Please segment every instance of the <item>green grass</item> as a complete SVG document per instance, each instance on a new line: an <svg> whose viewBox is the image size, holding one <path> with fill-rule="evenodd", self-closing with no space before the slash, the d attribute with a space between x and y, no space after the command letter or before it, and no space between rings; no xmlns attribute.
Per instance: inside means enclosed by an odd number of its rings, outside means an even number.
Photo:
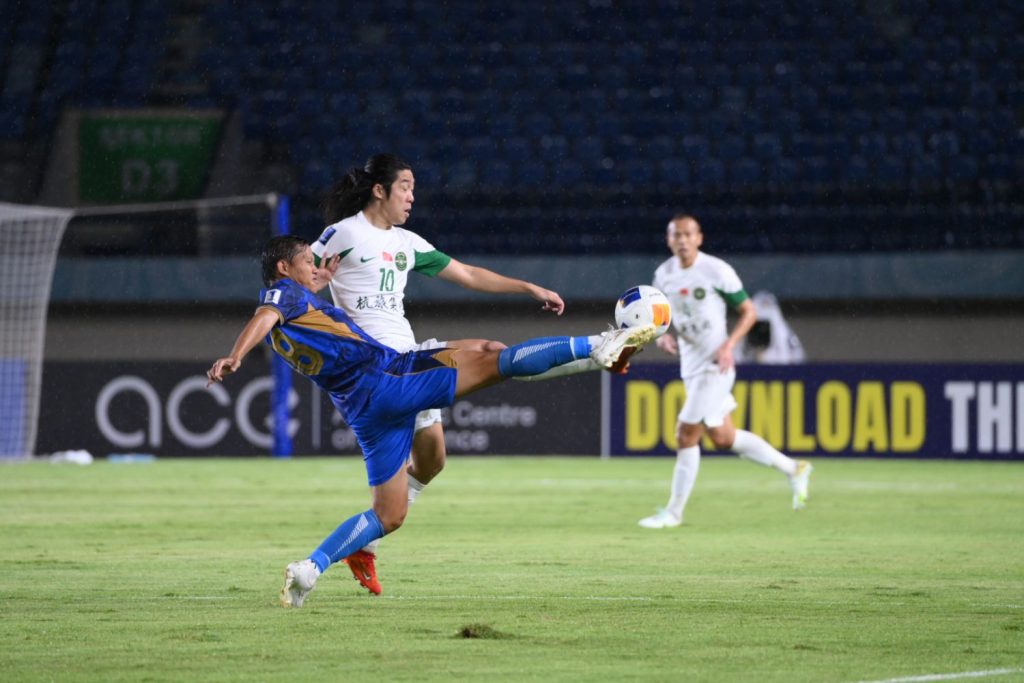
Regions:
<svg viewBox="0 0 1024 683"><path fill-rule="evenodd" d="M668 459L454 459L414 506L404 528L382 543L378 569L386 593L368 596L341 566L326 573L302 610L283 610L276 602L283 566L311 551L342 519L366 507L368 499L361 460L347 459L164 461L149 465L54 466L40 463L0 467L0 678L4 681L272 681L851 681L1012 669L982 680L1024 681L1024 464L817 460L808 510L792 513L785 479L773 472L732 458L705 459L684 527L661 531L641 530L635 522L665 500L671 463Z"/></svg>

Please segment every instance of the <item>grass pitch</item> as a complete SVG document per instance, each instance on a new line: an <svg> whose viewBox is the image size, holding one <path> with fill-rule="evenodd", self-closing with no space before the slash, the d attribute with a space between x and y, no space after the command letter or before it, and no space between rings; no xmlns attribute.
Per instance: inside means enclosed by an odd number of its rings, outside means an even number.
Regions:
<svg viewBox="0 0 1024 683"><path fill-rule="evenodd" d="M368 497L361 460L339 459L168 461L147 465L54 466L40 463L0 467L0 679L7 681L255 681L292 680L451 681L871 681L967 672L999 682L1024 680L1024 464L817 460L808 510L792 513L786 481L775 472L732 458L706 458L683 527L663 531L641 530L635 522L666 500L671 460L454 458L414 506L404 528L383 542L378 560L384 596L366 595L342 565L327 572L300 611L279 608L277 596L285 563L305 556L344 518L366 507Z"/></svg>

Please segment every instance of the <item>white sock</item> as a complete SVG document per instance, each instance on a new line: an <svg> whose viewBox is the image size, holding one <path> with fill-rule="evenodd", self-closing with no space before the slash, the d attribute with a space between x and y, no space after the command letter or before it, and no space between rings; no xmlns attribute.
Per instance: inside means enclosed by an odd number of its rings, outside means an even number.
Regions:
<svg viewBox="0 0 1024 683"><path fill-rule="evenodd" d="M700 445L678 449L676 463L674 468L671 489L671 496L666 509L678 519L682 521L683 511L695 483L699 469L700 459Z"/></svg>
<svg viewBox="0 0 1024 683"><path fill-rule="evenodd" d="M590 358L583 358L553 367L541 374L528 376L519 376L512 378L521 381L534 381L551 379L551 378L576 374L584 372L602 369L602 367Z"/></svg>
<svg viewBox="0 0 1024 683"><path fill-rule="evenodd" d="M420 482L409 474L408 479L408 503L410 504L414 503L419 494L420 494L426 485L426 484Z"/></svg>
<svg viewBox="0 0 1024 683"><path fill-rule="evenodd" d="M746 430L736 430L736 435L731 449L742 457L758 463L778 470L789 476L794 476L797 466L796 461L778 451L762 438Z"/></svg>

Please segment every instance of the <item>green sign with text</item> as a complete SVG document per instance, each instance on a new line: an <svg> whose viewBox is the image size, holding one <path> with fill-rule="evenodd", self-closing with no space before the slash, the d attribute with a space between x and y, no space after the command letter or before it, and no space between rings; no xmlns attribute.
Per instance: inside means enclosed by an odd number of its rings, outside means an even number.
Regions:
<svg viewBox="0 0 1024 683"><path fill-rule="evenodd" d="M197 198L201 196L221 132L222 120L221 115L169 114L143 115L108 114L82 114L79 125L79 201L96 203L147 202Z"/></svg>

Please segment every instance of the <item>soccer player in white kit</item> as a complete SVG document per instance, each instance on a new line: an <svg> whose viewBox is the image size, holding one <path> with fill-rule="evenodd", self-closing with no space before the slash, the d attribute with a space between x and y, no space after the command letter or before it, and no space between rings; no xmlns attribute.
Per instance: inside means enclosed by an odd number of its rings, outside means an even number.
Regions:
<svg viewBox="0 0 1024 683"><path fill-rule="evenodd" d="M400 352L443 347L490 351L506 348L501 342L478 339L439 341L432 339L418 343L404 312L404 292L410 271L439 278L472 290L493 293L526 294L541 302L543 308L561 316L565 304L556 292L522 280L507 277L489 270L465 264L443 253L419 235L401 227L408 220L414 201L415 178L410 166L392 154L373 155L363 168L353 168L330 191L324 205L327 226L312 248L317 261L326 265L324 257L341 257L328 279L334 304L345 311L374 339ZM440 409L419 413L408 474L410 503L444 467L446 454ZM375 547L367 547L345 558L356 579L372 593L379 594L382 590L375 571Z"/></svg>
<svg viewBox="0 0 1024 683"><path fill-rule="evenodd" d="M670 499L666 507L638 522L641 527L654 529L676 527L682 523L684 508L697 478L700 456L700 440L705 431L717 448L732 450L745 458L780 471L790 480L793 509L801 509L806 504L811 463L791 459L778 451L762 438L748 431L736 429L731 414L737 405L731 392L736 376L733 349L757 321L756 311L734 269L724 261L701 251L703 234L697 219L682 213L668 222L666 243L673 256L656 269L652 284L667 296L672 306L672 321L676 334L665 334L657 339L658 347L670 354L679 356L681 376L686 390L685 402L677 418L677 456L672 479ZM727 324L727 306L735 310L739 317L730 333Z"/></svg>

